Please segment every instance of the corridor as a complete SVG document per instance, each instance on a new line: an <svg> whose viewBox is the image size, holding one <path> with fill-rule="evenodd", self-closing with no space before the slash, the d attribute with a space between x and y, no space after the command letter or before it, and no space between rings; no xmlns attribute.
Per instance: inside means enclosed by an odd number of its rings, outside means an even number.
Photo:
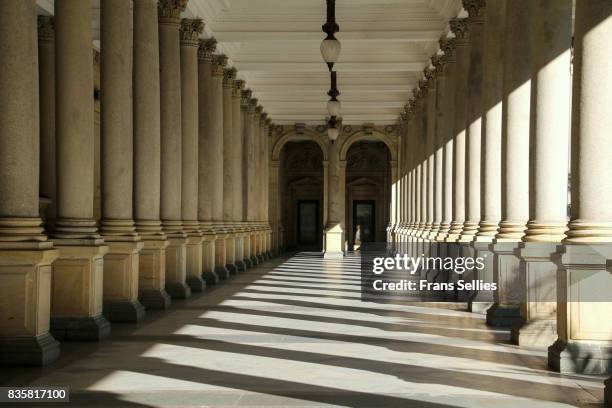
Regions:
<svg viewBox="0 0 612 408"><path fill-rule="evenodd" d="M486 327L483 316L452 309L453 304L389 304L360 302L360 259L352 255L336 262L309 252L264 263L185 301L176 301L170 310L149 312L141 323L129 325L113 324L110 338L97 343L62 342L62 354L58 361L44 368L7 370L0 375L0 384L71 386L71 406L184 407L207 406L273 406L308 407L317 406L398 407L537 407L598 406L603 399L603 377L558 374L547 371L545 351L531 351L509 344L509 330L496 330Z"/></svg>

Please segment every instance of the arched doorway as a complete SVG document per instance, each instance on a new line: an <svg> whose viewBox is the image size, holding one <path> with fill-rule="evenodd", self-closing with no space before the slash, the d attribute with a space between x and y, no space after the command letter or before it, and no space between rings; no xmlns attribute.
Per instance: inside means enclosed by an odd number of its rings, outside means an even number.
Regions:
<svg viewBox="0 0 612 408"><path fill-rule="evenodd" d="M346 190L345 203L346 213L345 218L347 249L351 250L354 244L357 225L361 225L361 242L386 242L386 229L389 223L390 217L391 187L392 182L391 171L391 154L385 143L380 141L362 140L352 144L346 154Z"/></svg>
<svg viewBox="0 0 612 408"><path fill-rule="evenodd" d="M323 153L319 145L312 141L292 141L285 143L280 153L279 176L280 216L283 229L283 247L290 250L297 250L320 251L322 247L322 235L324 215L324 180Z"/></svg>

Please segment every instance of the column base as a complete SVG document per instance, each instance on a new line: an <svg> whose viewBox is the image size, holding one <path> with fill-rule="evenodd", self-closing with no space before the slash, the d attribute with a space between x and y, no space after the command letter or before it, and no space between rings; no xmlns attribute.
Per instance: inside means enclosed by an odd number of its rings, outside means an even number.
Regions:
<svg viewBox="0 0 612 408"><path fill-rule="evenodd" d="M165 288L167 293L169 294L172 299L188 299L191 295L191 290L189 286L185 283L181 282L166 282Z"/></svg>
<svg viewBox="0 0 612 408"><path fill-rule="evenodd" d="M256 256L258 260L258 263L262 263L265 262L265 259L263 255L261 254L260 254L256 255Z"/></svg>
<svg viewBox="0 0 612 408"><path fill-rule="evenodd" d="M220 280L225 280L229 279L230 275L230 273L228 269L224 266L215 266L214 273L218 276Z"/></svg>
<svg viewBox="0 0 612 408"><path fill-rule="evenodd" d="M608 373L612 373L612 343L608 342L583 342L575 341L569 342L559 339L548 348L548 366L553 370L562 373L574 373L598 375Z"/></svg>
<svg viewBox="0 0 612 408"><path fill-rule="evenodd" d="M324 255L324 259L343 259L344 257L344 253L340 251L325 251Z"/></svg>
<svg viewBox="0 0 612 408"><path fill-rule="evenodd" d="M143 319L145 315L145 307L137 300L117 300L119 301L105 302L103 306L103 314L110 322L117 323L135 323Z"/></svg>
<svg viewBox="0 0 612 408"><path fill-rule="evenodd" d="M206 289L207 282L200 277L192 276L188 276L186 279L186 283L189 287L191 291L191 292L198 293L202 292Z"/></svg>
<svg viewBox="0 0 612 408"><path fill-rule="evenodd" d="M226 269L229 271L230 275L236 275L238 272L238 268L236 265L232 264L226 264Z"/></svg>
<svg viewBox="0 0 612 408"><path fill-rule="evenodd" d="M148 289L146 290L142 290L139 295L139 299L146 309L167 309L170 307L171 301L170 297L167 292L163 289Z"/></svg>
<svg viewBox="0 0 612 408"><path fill-rule="evenodd" d="M511 332L511 342L522 347L540 349L546 349L557 340L557 327L555 319L542 319L540 320L522 321L513 325Z"/></svg>
<svg viewBox="0 0 612 408"><path fill-rule="evenodd" d="M494 302L478 301L474 301L470 300L468 303L467 311L472 313L479 314L487 314L487 312L494 304Z"/></svg>
<svg viewBox="0 0 612 408"><path fill-rule="evenodd" d="M247 267L246 263L244 261L240 260L238 261L236 261L236 266L238 271L241 272L242 272L246 271Z"/></svg>
<svg viewBox="0 0 612 408"><path fill-rule="evenodd" d="M246 268L252 268L254 266L251 259L249 258L245 258L243 261L244 265L245 263Z"/></svg>
<svg viewBox="0 0 612 408"><path fill-rule="evenodd" d="M251 256L250 260L253 267L254 266L255 266L259 264L260 263L258 258L255 256Z"/></svg>
<svg viewBox="0 0 612 408"><path fill-rule="evenodd" d="M99 341L109 336L111 328L110 323L104 316L100 314L101 315L76 317L51 317L50 321L51 325L50 332L56 339L61 340L94 341Z"/></svg>
<svg viewBox="0 0 612 408"><path fill-rule="evenodd" d="M604 406L610 408L612 408L612 377L605 381L604 402Z"/></svg>
<svg viewBox="0 0 612 408"><path fill-rule="evenodd" d="M42 366L47 365L55 361L60 355L60 345L51 334L47 333L37 336L25 336L0 338L0 366Z"/></svg>
<svg viewBox="0 0 612 408"><path fill-rule="evenodd" d="M488 326L499 327L505 327L509 328L516 324L522 322L522 319L520 311L520 306L516 305L505 305L495 304L486 311L486 323Z"/></svg>
<svg viewBox="0 0 612 408"><path fill-rule="evenodd" d="M220 279L218 275L213 271L203 272L202 276L207 285L216 285L219 281Z"/></svg>

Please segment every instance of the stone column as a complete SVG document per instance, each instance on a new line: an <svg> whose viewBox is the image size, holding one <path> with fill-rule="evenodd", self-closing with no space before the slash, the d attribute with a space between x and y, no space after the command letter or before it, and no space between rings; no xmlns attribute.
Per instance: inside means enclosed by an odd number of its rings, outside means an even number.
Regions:
<svg viewBox="0 0 612 408"><path fill-rule="evenodd" d="M222 99L223 109L223 213L224 226L227 234L225 241L225 265L231 274L236 274L238 269L235 263L236 229L233 218L234 212L234 195L235 185L239 183L237 170L234 164L235 152L233 121L233 91L235 87L236 72L235 68L228 68L224 70L223 85L223 95Z"/></svg>
<svg viewBox="0 0 612 408"><path fill-rule="evenodd" d="M217 284L220 278L227 279L225 272L220 276L215 273L215 251L216 235L212 225L213 192L217 192L216 180L212 178L214 172L217 168L216 164L218 148L213 141L214 134L211 130L211 125L209 121L209 113L211 109L211 89L213 54L216 49L216 40L212 38L205 40L199 40L198 59L198 137L199 141L198 152L198 218L204 239L202 250L203 277L208 285Z"/></svg>
<svg viewBox="0 0 612 408"><path fill-rule="evenodd" d="M247 198L246 211L249 228L249 252L251 265L257 265L259 262L256 256L255 227L255 223L257 219L257 180L255 175L257 170L256 163L256 146L257 138L258 120L256 109L258 100L255 98L249 99L249 108L247 118L247 130L245 134L246 141L245 144L246 152L247 174L246 180L247 184Z"/></svg>
<svg viewBox="0 0 612 408"><path fill-rule="evenodd" d="M491 248L495 253L494 272L498 278L497 302L487 311L487 324L495 326L510 326L521 320L519 302L522 295L519 276L520 260L515 253L523 234L529 215L529 141L532 61L531 46L531 21L533 13L531 0L518 0L512 2L512 7L507 7L504 43L505 49L503 91L504 98L503 102L502 161L502 218L494 243Z"/></svg>
<svg viewBox="0 0 612 408"><path fill-rule="evenodd" d="M413 90L413 94L415 103L414 124L414 136L413 140L414 146L414 152L412 157L413 161L413 183L414 197L413 201L414 209L414 221L412 231L413 243L418 242L418 237L423 225L422 216L423 212L422 203L422 161L421 163L422 154L423 103L421 89L418 87ZM416 245L413 245L413 254L419 253Z"/></svg>
<svg viewBox="0 0 612 408"><path fill-rule="evenodd" d="M255 258L254 263L258 264L264 261L261 256L261 244L260 240L261 230L261 188L262 184L261 175L261 169L262 167L260 151L261 141L261 126L260 124L263 111L263 106L256 105L253 120L253 157L254 163L253 192L253 199L250 204L253 206L252 241L252 256Z"/></svg>
<svg viewBox="0 0 612 408"><path fill-rule="evenodd" d="M434 228L435 192L435 153L436 109L436 89L435 70L427 68L423 71L428 84L427 89L427 118L426 141L426 158L427 164L425 170L426 171L427 185L426 198L427 206L426 227L423 236L426 240L430 241L434 239L436 235L438 226ZM428 244L428 248L431 252L432 246Z"/></svg>
<svg viewBox="0 0 612 408"><path fill-rule="evenodd" d="M483 72L484 26L486 9L484 0L463 0L463 5L469 14L468 23L469 27L470 55L468 80L467 84L466 161L465 167L466 177L466 219L461 237L461 241L473 241L479 225L481 214L481 142L483 107L482 101L483 85Z"/></svg>
<svg viewBox="0 0 612 408"><path fill-rule="evenodd" d="M447 96L446 93L445 62L442 55L437 54L432 60L435 70L435 107L434 152L434 159L435 163L434 170L434 192L434 212L432 230L433 235L431 241L438 241L443 219L443 198L444 180L443 176L444 168L444 141L445 119L444 100Z"/></svg>
<svg viewBox="0 0 612 408"><path fill-rule="evenodd" d="M504 44L502 40L504 35L506 0L488 0L485 11L484 38L482 56L482 112L483 118L482 125L481 218L478 230L473 245L475 252L475 256L484 259L485 268L477 272L477 278L489 282L493 282L494 258L489 246L496 234L501 217L501 167L502 115L504 55ZM468 303L468 310L477 313L483 313L492 305L494 300L492 292L480 292Z"/></svg>
<svg viewBox="0 0 612 408"><path fill-rule="evenodd" d="M166 250L166 290L172 298L182 299L190 297L191 290L186 284L186 249L187 237L182 222L182 148L181 105L180 38L179 30L180 24L180 14L185 8L186 2L182 0L160 0L158 4L160 69L161 143L161 213L162 225L170 243Z"/></svg>
<svg viewBox="0 0 612 408"><path fill-rule="evenodd" d="M512 341L522 346L544 348L552 344L557 338L556 319L556 286L558 266L550 259L557 250L557 243L564 239L567 222L567 206L571 87L570 61L572 28L572 0L549 2L538 0L535 5L535 15L533 21L533 46L534 56L532 96L532 110L534 117L530 142L531 161L530 172L530 220L519 251L522 260L521 279L526 296L521 305L521 315L525 323L515 325L512 330ZM551 32L550 27L556 27Z"/></svg>
<svg viewBox="0 0 612 408"><path fill-rule="evenodd" d="M271 239L270 216L270 205L269 201L270 185L270 171L269 148L269 134L271 123L271 119L266 116L262 129L262 162L263 166L262 177L263 184L262 189L263 216L264 240L263 253L264 259L268 260L271 258L270 247Z"/></svg>
<svg viewBox="0 0 612 408"><path fill-rule="evenodd" d="M134 211L136 230L142 239L144 246L139 255L139 299L147 309L164 309L170 306L170 298L165 290L166 262L166 248L169 244L161 227L160 214L161 143L160 128L160 103L158 17L156 0L133 0L133 33L134 73L133 78L134 120Z"/></svg>
<svg viewBox="0 0 612 408"><path fill-rule="evenodd" d="M100 4L101 8L101 113L102 211L101 232L110 249L104 259L103 289L104 313L109 320L115 322L136 322L144 318L144 308L138 299L139 263L139 252L144 246L135 230L133 215L133 115L132 87L133 67L131 19L130 3L120 0L102 0Z"/></svg>
<svg viewBox="0 0 612 408"><path fill-rule="evenodd" d="M455 36L455 51L456 55L455 78L455 91L454 98L455 104L453 124L453 196L453 219L446 242L458 242L464 227L465 217L465 176L467 108L466 100L468 96L468 79L470 63L470 53L467 18L455 18L450 21L451 28Z"/></svg>
<svg viewBox="0 0 612 408"><path fill-rule="evenodd" d="M236 80L232 92L232 127L233 131L232 146L232 164L236 178L233 190L233 211L231 219L236 229L235 242L235 261L238 271L242 271L246 270L246 265L244 261L244 248L245 234L242 216L243 214L243 117L243 113L241 105L241 94L245 84L244 80Z"/></svg>
<svg viewBox="0 0 612 408"><path fill-rule="evenodd" d="M324 258L339 258L343 257L344 251L344 230L343 226L345 214L345 196L344 192L345 188L346 166L346 162L340 160L340 142L329 143L327 195L328 193L327 223L324 230L325 236Z"/></svg>
<svg viewBox="0 0 612 408"><path fill-rule="evenodd" d="M108 250L98 232L97 223L94 217L94 133L93 68L91 26L91 8L89 3L58 0L55 4L56 45L56 116L57 164L57 217L54 243L60 248L60 257L53 265L53 282L51 320L51 331L57 339L99 340L110 334L110 324L102 314L103 298L103 257Z"/></svg>
<svg viewBox="0 0 612 408"><path fill-rule="evenodd" d="M225 227L223 210L224 202L224 132L223 80L225 67L228 59L225 55L215 55L213 61L210 80L208 111L207 117L208 121L207 131L210 142L209 146L212 156L210 156L211 163L209 176L211 181L209 193L212 197L212 213L213 227L216 235L215 248L215 273L223 279L229 278L231 271L227 268L226 247L226 241L229 235Z"/></svg>
<svg viewBox="0 0 612 408"><path fill-rule="evenodd" d="M612 291L611 263L612 221L612 180L609 176L612 172L612 144L609 139L612 134L612 116L609 111L612 104L612 61L610 57L610 39L612 35L612 3L604 0L577 0L575 4L573 93L571 147L572 154L571 189L572 196L571 219L566 236L565 252L557 260L563 266L558 273L557 333L559 338L548 350L548 365L556 371L600 374L612 372L612 329L611 325L612 305L609 298ZM606 402L610 407L612 382L607 380Z"/></svg>
<svg viewBox="0 0 612 408"><path fill-rule="evenodd" d="M182 163L181 208L183 227L187 235L186 250L186 283L193 292L202 292L205 286L205 282L202 278L203 265L202 254L204 238L198 219L198 164L199 158L198 148L199 144L198 131L198 50L199 42L198 38L204 28L204 22L199 19L182 19L180 29L181 122L182 136Z"/></svg>
<svg viewBox="0 0 612 408"><path fill-rule="evenodd" d="M439 233L436 239L440 242L445 242L448 237L453 217L453 172L454 150L453 125L455 105L456 71L455 38L442 37L439 42L441 48L444 52L444 56L445 96L443 100L443 109L445 113L444 118L442 132L443 154L444 158L443 179L443 211L442 220Z"/></svg>
<svg viewBox="0 0 612 408"><path fill-rule="evenodd" d="M39 96L37 54L36 4L34 0L26 0L17 2L0 2L0 112L0 226L0 321L0 360L7 365L43 365L53 362L59 355L59 344L49 333L52 263L59 255L44 235L39 214L39 145L38 100ZM39 33L48 39L52 34L52 19L39 20Z"/></svg>
<svg viewBox="0 0 612 408"><path fill-rule="evenodd" d="M241 140L242 150L241 154L242 170L241 189L242 187L242 201L241 216L242 222L241 222L243 234L243 261L247 268L252 267L250 247L251 249L249 218L248 218L250 198L249 197L249 181L250 177L249 152L249 143L251 131L251 127L250 102L252 94L250 90L242 90L240 104L241 112Z"/></svg>
<svg viewBox="0 0 612 408"><path fill-rule="evenodd" d="M48 201L45 203L41 202L43 210L43 216L47 230L53 230L56 214L56 158L55 113L55 40L54 17L38 15L38 64L39 86L40 122L40 198Z"/></svg>

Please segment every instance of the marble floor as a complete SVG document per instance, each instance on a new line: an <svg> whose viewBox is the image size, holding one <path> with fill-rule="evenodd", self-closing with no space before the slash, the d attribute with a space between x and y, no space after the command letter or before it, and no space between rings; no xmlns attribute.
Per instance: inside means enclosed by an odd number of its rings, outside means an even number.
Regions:
<svg viewBox="0 0 612 408"><path fill-rule="evenodd" d="M175 301L171 309L164 312L150 312L142 323L137 325L114 325L111 338L98 344L84 343L63 343L61 360L43 369L5 369L0 374L0 385L58 385L71 387L71 406L180 407L317 407L322 406L430 408L453 407L602 407L604 377L555 374L547 371L545 352L523 350L509 344L509 331L486 328L483 317L460 310L460 305L371 303L360 301L359 257L330 261L310 253L301 253L294 256L275 259L232 278L227 282L184 301Z"/></svg>

